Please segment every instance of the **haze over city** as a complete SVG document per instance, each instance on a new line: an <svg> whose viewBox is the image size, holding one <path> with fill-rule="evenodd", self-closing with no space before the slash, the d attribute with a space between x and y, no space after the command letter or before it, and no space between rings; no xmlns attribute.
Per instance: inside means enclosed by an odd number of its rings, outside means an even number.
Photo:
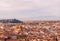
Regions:
<svg viewBox="0 0 60 41"><path fill-rule="evenodd" d="M0 41L60 41L60 0L0 0Z"/></svg>
<svg viewBox="0 0 60 41"><path fill-rule="evenodd" d="M0 0L0 17L1 19L10 18L14 18L24 20L37 20L41 19L45 20L49 19L47 20L53 20L51 19L56 20L56 19L59 20L60 18L60 0Z"/></svg>

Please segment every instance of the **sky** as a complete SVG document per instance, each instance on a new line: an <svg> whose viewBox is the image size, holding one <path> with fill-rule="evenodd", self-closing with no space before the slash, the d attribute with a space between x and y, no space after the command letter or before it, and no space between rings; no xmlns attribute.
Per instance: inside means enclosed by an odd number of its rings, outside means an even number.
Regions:
<svg viewBox="0 0 60 41"><path fill-rule="evenodd" d="M48 20L46 19L50 20L48 19L57 19L55 20L60 19L60 0L0 0L0 18L5 18L3 19L8 18L14 18L24 20L30 20L28 19L32 20L36 20L37 18L37 20L42 19Z"/></svg>

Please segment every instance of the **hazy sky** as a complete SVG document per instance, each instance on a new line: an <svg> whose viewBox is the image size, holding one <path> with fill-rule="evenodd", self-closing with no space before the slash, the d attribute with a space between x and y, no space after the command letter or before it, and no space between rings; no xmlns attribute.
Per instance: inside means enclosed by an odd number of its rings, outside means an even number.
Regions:
<svg viewBox="0 0 60 41"><path fill-rule="evenodd" d="M28 18L32 19L33 16L34 20L36 16L37 18L38 19L39 19L38 16L42 17L43 15L43 17L46 16L50 17L48 16L56 17L54 16L60 17L60 0L0 0L0 18L16 18L21 19L19 18L24 19L28 19ZM56 19L56 18L55 17L55 19Z"/></svg>

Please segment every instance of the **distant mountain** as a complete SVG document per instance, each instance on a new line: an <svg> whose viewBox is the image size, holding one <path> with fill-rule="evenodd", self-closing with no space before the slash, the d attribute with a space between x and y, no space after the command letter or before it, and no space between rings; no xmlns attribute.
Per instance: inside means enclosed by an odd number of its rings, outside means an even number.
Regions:
<svg viewBox="0 0 60 41"><path fill-rule="evenodd" d="M2 19L1 18L0 23L22 23L24 22L16 19Z"/></svg>
<svg viewBox="0 0 60 41"><path fill-rule="evenodd" d="M33 17L27 19L34 20L60 20L60 17L58 16L36 16L38 17Z"/></svg>

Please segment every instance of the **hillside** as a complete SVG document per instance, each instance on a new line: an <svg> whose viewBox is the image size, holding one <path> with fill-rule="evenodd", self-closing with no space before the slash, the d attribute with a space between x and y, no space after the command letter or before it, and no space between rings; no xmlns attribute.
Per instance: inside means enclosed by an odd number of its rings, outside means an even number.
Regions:
<svg viewBox="0 0 60 41"><path fill-rule="evenodd" d="M0 23L22 23L24 22L16 19L2 19L1 18Z"/></svg>

